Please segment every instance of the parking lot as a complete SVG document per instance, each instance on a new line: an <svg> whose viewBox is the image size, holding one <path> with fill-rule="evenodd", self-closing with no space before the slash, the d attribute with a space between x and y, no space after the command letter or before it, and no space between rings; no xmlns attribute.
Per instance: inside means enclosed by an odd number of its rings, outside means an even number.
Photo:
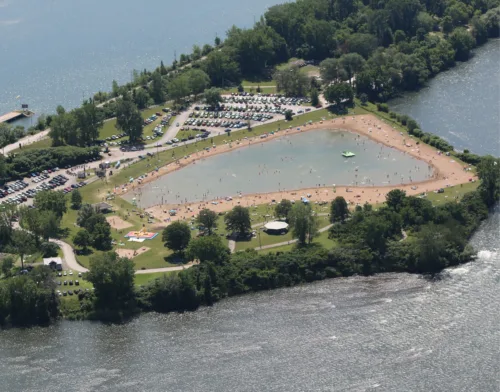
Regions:
<svg viewBox="0 0 500 392"><path fill-rule="evenodd" d="M0 204L8 204L17 205L26 202L30 199L34 198L36 194L44 190L50 190L60 188L70 181L70 177L63 174L57 174L61 170L57 167L50 170L46 170L40 173L39 172L33 173L29 177L22 180L18 180L8 184L4 187L0 189ZM86 181L80 181L61 189L65 194L70 192L75 189L86 185Z"/></svg>

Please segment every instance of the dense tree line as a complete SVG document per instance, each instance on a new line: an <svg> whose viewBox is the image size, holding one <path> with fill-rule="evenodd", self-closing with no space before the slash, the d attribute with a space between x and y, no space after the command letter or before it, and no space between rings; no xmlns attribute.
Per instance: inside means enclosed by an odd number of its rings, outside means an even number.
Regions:
<svg viewBox="0 0 500 392"><path fill-rule="evenodd" d="M47 169L52 169L56 167L63 168L67 166L75 166L93 160L101 155L98 147L87 147L87 148L68 146L61 146L59 147L36 149L21 151L11 154L6 157L0 154L0 181L4 180L9 181L25 177L29 177L32 172L40 172Z"/></svg>
<svg viewBox="0 0 500 392"><path fill-rule="evenodd" d="M55 292L55 283L52 278L52 272L48 267L38 266L33 269L29 274L16 276L6 279L0 280L0 325L24 326L48 324L59 316L59 300Z"/></svg>

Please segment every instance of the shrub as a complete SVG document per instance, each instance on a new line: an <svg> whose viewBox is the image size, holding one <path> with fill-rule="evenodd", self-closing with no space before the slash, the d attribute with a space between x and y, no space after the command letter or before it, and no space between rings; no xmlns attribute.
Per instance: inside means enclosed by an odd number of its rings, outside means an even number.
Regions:
<svg viewBox="0 0 500 392"><path fill-rule="evenodd" d="M409 132L411 134L415 129L419 128L419 126L417 122L413 119L409 118L406 125Z"/></svg>
<svg viewBox="0 0 500 392"><path fill-rule="evenodd" d="M389 108L387 104L383 103L377 103L377 110L383 112L387 113L389 112Z"/></svg>
<svg viewBox="0 0 500 392"><path fill-rule="evenodd" d="M57 257L58 253L58 247L56 244L49 242L45 242L40 245L40 249L42 253L44 258L53 257Z"/></svg>

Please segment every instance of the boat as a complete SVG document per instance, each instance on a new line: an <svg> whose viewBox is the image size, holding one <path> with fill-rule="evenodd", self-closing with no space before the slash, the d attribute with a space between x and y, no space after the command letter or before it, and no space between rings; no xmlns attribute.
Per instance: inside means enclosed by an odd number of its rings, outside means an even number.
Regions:
<svg viewBox="0 0 500 392"><path fill-rule="evenodd" d="M344 151L343 150L342 155L347 158L352 157L353 157L356 155L352 152L348 151Z"/></svg>

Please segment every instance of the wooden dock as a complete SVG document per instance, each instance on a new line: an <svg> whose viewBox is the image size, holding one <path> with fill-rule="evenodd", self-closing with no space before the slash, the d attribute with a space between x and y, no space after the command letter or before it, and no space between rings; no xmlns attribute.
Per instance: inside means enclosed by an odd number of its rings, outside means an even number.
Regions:
<svg viewBox="0 0 500 392"><path fill-rule="evenodd" d="M25 117L30 117L34 115L34 112L32 112L28 110L23 111L19 110L20 111L13 111L9 113L0 116L0 123L9 123Z"/></svg>

